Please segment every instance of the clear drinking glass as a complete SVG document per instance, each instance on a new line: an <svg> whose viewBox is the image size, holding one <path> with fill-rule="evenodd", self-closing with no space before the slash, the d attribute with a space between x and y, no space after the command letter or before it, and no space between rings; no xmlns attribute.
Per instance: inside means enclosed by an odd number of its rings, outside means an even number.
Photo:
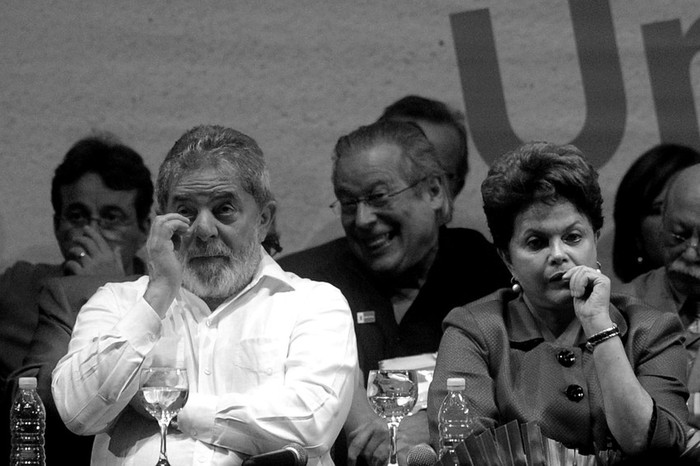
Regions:
<svg viewBox="0 0 700 466"><path fill-rule="evenodd" d="M391 444L390 457L388 466L397 466L397 429L402 419L409 414L416 402L418 389L417 373L413 370L371 370L368 375L367 394L369 402L375 413L386 420L390 432Z"/></svg>
<svg viewBox="0 0 700 466"><path fill-rule="evenodd" d="M173 417L178 414L185 404L189 393L187 373L185 368L165 367L151 367L142 369L140 376L140 391L141 401L146 410L158 421L161 435L160 455L156 466L170 466L166 453L166 437L168 427Z"/></svg>

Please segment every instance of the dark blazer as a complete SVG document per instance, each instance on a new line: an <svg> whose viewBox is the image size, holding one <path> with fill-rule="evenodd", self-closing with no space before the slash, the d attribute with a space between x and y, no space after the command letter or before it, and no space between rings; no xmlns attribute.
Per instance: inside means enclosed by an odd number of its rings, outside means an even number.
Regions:
<svg viewBox="0 0 700 466"><path fill-rule="evenodd" d="M437 255L426 280L412 304L399 324L395 318L389 292L354 255L344 237L307 250L285 256L278 260L281 267L302 277L330 283L339 288L349 302L353 316L358 348L359 364L364 373L378 367L379 360L403 356L436 352L442 335L442 321L450 310L484 296L501 287L508 286L510 275L495 249L482 234L474 230L462 228L441 228Z"/></svg>

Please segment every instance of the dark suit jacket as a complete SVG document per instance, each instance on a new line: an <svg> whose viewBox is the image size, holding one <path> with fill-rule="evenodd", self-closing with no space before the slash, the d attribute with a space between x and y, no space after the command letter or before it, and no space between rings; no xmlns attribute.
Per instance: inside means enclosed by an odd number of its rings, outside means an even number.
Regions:
<svg viewBox="0 0 700 466"><path fill-rule="evenodd" d="M349 302L354 321L360 367L365 374L372 369L376 369L380 360L402 356L437 352L442 334L442 320L454 308L475 300L509 284L510 274L491 243L477 231L463 228L442 228L440 232L438 252L425 283L400 323L396 322L389 293L353 254L345 238L340 238L313 248L285 256L277 261L284 270L292 272L302 277L330 283L339 288Z"/></svg>

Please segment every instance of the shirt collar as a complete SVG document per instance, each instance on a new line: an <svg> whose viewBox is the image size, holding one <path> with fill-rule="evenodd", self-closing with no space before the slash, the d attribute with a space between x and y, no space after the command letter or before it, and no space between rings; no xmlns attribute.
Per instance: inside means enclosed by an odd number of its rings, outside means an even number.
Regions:
<svg viewBox="0 0 700 466"><path fill-rule="evenodd" d="M279 292L293 291L295 287L290 275L284 271L270 255L269 255L261 245L260 249L262 258L250 282L237 294L228 298L218 306L214 313L251 292L256 291L262 288L268 288L270 295ZM180 290L181 297L187 300L186 296L193 297L198 300L197 296L182 287Z"/></svg>
<svg viewBox="0 0 700 466"><path fill-rule="evenodd" d="M507 304L506 314L504 317L509 340L511 343L522 344L539 340L543 340L544 338L535 319L522 298L522 294L519 294L517 298L510 300ZM618 327L622 336L626 335L628 328L627 323L623 315L617 307L611 303L609 307L609 311L612 322ZM580 339L576 345L586 343Z"/></svg>

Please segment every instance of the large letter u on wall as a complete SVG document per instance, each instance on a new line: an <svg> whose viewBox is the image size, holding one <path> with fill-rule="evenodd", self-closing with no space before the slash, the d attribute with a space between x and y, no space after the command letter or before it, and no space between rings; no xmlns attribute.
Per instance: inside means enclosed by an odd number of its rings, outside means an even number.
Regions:
<svg viewBox="0 0 700 466"><path fill-rule="evenodd" d="M600 167L610 160L620 144L624 132L627 115L626 101L619 56L610 6L607 0L569 0L574 34L581 72L586 108L586 114L583 126L576 138L571 142L585 152L596 167ZM493 30L488 9L480 9L451 15L451 23L467 116L472 139L479 153L489 166L496 157L522 143L513 130L507 114L503 85L496 50Z"/></svg>

